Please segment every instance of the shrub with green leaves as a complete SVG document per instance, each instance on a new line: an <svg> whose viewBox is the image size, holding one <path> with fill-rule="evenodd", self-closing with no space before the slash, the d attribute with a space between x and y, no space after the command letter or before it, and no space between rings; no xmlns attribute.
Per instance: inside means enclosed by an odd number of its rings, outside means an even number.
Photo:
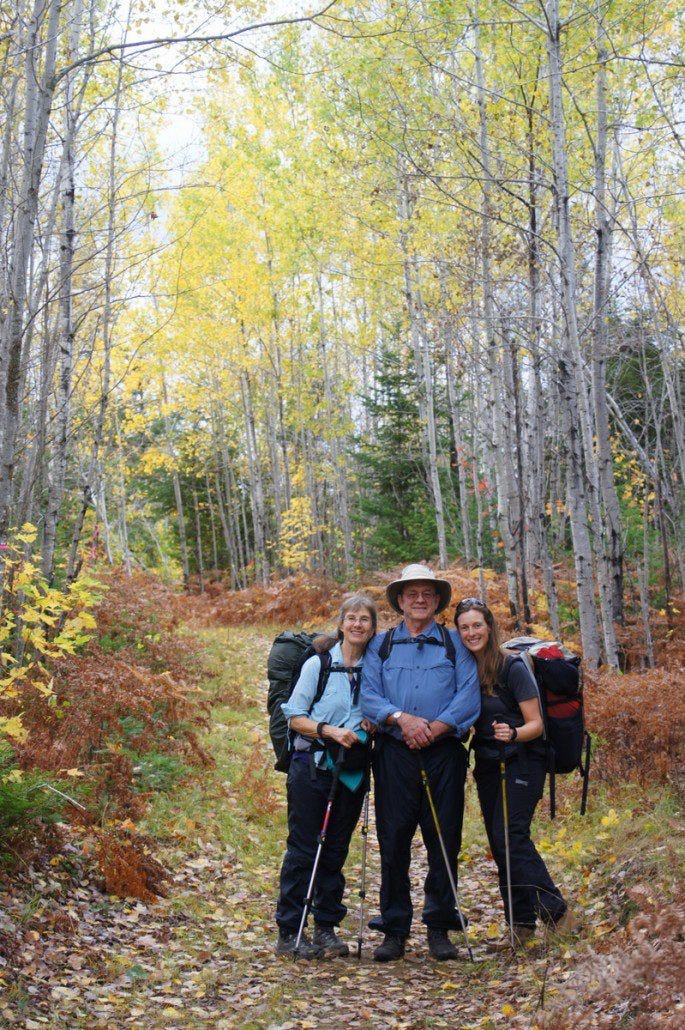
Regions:
<svg viewBox="0 0 685 1030"><path fill-rule="evenodd" d="M27 773L17 767L13 748L5 741L0 740L0 858L6 854L9 842L41 825L55 823L61 819L67 800L49 788L57 783L50 783L42 773Z"/></svg>

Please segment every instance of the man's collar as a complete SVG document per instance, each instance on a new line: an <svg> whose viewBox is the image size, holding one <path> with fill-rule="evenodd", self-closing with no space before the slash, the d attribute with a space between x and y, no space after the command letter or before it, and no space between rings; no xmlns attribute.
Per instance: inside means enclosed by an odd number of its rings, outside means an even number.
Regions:
<svg viewBox="0 0 685 1030"><path fill-rule="evenodd" d="M441 639L438 630L436 621L432 620L426 627L413 637L408 630L403 619L396 629L396 638L401 639L405 638L412 639L420 635Z"/></svg>

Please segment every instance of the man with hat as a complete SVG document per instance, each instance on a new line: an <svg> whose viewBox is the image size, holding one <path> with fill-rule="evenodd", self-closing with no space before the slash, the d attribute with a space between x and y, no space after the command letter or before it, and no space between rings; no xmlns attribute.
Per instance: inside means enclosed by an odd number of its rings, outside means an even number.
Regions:
<svg viewBox="0 0 685 1030"><path fill-rule="evenodd" d="M362 714L378 727L374 761L376 822L381 855L380 919L371 924L384 932L384 942L374 951L374 960L385 961L402 958L413 915L409 873L412 840L419 825L428 858L422 919L427 928L429 951L434 958L442 960L458 958L447 931L460 927L455 901L421 774L424 767L455 883L461 839L467 756L461 741L480 713L480 692L475 661L456 633L436 624L434 616L447 607L451 596L450 583L437 577L427 565L413 564L404 568L400 577L387 586L388 603L404 618L392 631L376 635L367 648L361 683Z"/></svg>

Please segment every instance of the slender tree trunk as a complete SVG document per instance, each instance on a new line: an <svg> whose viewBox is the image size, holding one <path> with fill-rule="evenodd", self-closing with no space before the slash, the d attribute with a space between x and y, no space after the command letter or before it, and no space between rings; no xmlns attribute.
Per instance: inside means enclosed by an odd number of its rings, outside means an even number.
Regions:
<svg viewBox="0 0 685 1030"><path fill-rule="evenodd" d="M579 346L577 322L575 265L570 221L567 158L562 101L562 67L560 43L562 27L559 16L558 0L548 0L546 9L548 30L546 38L548 62L550 122L554 176L554 195L556 212L563 318L562 350L557 364L563 415L567 457L567 498L571 521L581 637L584 659L591 668L597 668L601 659L600 644L594 593L592 548L588 524L587 498L583 476L583 441L579 431L578 418L582 402L578 387Z"/></svg>
<svg viewBox="0 0 685 1030"><path fill-rule="evenodd" d="M412 214L412 202L406 176L400 168L399 179L400 242L403 257L405 290L409 320L410 335L414 357L422 434L422 448L424 465L433 503L435 516L440 567L445 568L448 562L443 499L437 459L437 436L435 418L433 374L423 312L423 302L418 264L410 249L409 236Z"/></svg>
<svg viewBox="0 0 685 1030"><path fill-rule="evenodd" d="M195 526L196 554L199 588L201 594L204 594L204 563L202 543L201 522L200 517L199 502L197 490L193 487L193 501Z"/></svg>
<svg viewBox="0 0 685 1030"><path fill-rule="evenodd" d="M495 328L494 305L491 265L492 183L491 160L487 116L487 102L480 46L480 25L477 20L474 24L474 51L478 97L479 119L479 143L480 161L483 169L480 229L480 249L484 322L491 393L494 411L494 453L497 489L498 525L504 548L504 555L510 610L518 627L520 618L519 585L515 543L510 525L520 521L509 456L502 390L502 363L499 358Z"/></svg>
<svg viewBox="0 0 685 1030"><path fill-rule="evenodd" d="M210 526L212 545L212 566L215 578L218 578L219 571L218 543L217 539L216 522L214 512L214 508L209 473L205 470L205 489L207 500L207 505L210 521Z"/></svg>
<svg viewBox="0 0 685 1030"><path fill-rule="evenodd" d="M60 329L59 333L60 369L56 423L56 437L52 481L49 492L43 527L42 573L51 584L54 573L54 557L57 529L65 486L71 419L71 402L73 353L75 333L73 317L73 292L72 273L74 260L76 231L74 213L76 188L74 142L77 115L72 77L68 77L65 83L64 117L65 121L62 166L62 222L59 269L60 276L59 291ZM81 0L77 0L71 14L71 28L68 49L68 58L73 61L78 51L83 5Z"/></svg>
<svg viewBox="0 0 685 1030"><path fill-rule="evenodd" d="M0 395L4 402L4 412L0 404L0 544L6 542L11 516L12 484L16 460L16 440L20 414L20 386L25 358L25 319L30 263L49 121L53 97L61 0L35 0L25 55L25 105L24 134L20 175L21 181L14 219L13 249L8 276L10 295L10 310L3 323L0 341ZM47 16L47 23L44 46L38 37ZM41 50L43 54L42 68L40 64Z"/></svg>
<svg viewBox="0 0 685 1030"><path fill-rule="evenodd" d="M441 282L443 338L445 353L445 373L452 434L453 451L450 466L456 470L458 485L458 495L463 556L467 563L472 562L471 532L467 489L465 451L461 428L462 416L457 398L455 366L456 358L455 353L453 320L449 312L445 264L441 260L438 264Z"/></svg>
<svg viewBox="0 0 685 1030"><path fill-rule="evenodd" d="M327 351L325 313L321 270L318 277L319 319L319 334L324 392L324 400L332 432L331 441L331 453L333 468L334 494L336 513L343 535L344 569L345 576L349 577L353 568L352 541L352 529L349 511L348 489L341 438L337 429L336 400L333 393L329 363L334 359Z"/></svg>
<svg viewBox="0 0 685 1030"><path fill-rule="evenodd" d="M514 536L519 556L521 593L524 620L527 630L532 622L528 588L526 554L527 521L524 486L524 474L523 465L524 445L521 421L521 404L517 349L512 337L510 343L510 359L513 385L514 416L516 448L519 523Z"/></svg>
<svg viewBox="0 0 685 1030"><path fill-rule="evenodd" d="M182 570L184 588L188 590L190 581L190 570L187 539L186 523L180 477L178 467L178 461L173 442L169 413L169 400L165 374L162 371L161 376L163 406L163 416L165 435L165 450L170 462L178 528Z"/></svg>
<svg viewBox="0 0 685 1030"><path fill-rule="evenodd" d="M256 432L256 425L250 380L247 372L242 371L240 375L241 394L245 426L246 448L250 486L250 500L252 517L255 561L255 578L266 585L269 580L269 565L266 549L266 519L263 487Z"/></svg>
<svg viewBox="0 0 685 1030"><path fill-rule="evenodd" d="M606 390L607 315L608 301L608 265L611 242L612 223L607 204L606 174L607 122L607 97L606 66L608 58L607 45L601 10L596 12L597 24L597 48L598 68L596 80L597 126L595 149L595 176L594 187L596 240L595 261L592 360L592 387L599 480L603 509L600 513L600 523L596 530L601 536L603 556L608 565L607 573L610 583L611 619L623 622L623 552L620 507L615 487Z"/></svg>

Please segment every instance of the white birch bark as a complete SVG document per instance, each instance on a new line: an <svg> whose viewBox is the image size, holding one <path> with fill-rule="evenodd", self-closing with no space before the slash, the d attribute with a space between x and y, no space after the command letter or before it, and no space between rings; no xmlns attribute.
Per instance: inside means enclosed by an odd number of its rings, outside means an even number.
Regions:
<svg viewBox="0 0 685 1030"><path fill-rule="evenodd" d="M0 397L4 403L0 408L0 543L5 542L11 516L12 484L16 460L15 449L19 417L26 305L33 238L38 209L38 201L53 94L59 32L60 0L35 0L25 54L24 80L25 109L19 190L13 225L13 250L8 271L9 299L9 312L3 324L0 339ZM45 25L45 43L40 38L41 28Z"/></svg>
<svg viewBox="0 0 685 1030"><path fill-rule="evenodd" d="M75 211L76 182L75 177L75 138L80 104L75 99L73 76L67 76L64 81L64 132L61 168L62 223L61 228L59 271L59 307L60 315L59 338L60 367L56 421L56 435L52 479L49 490L43 526L42 571L48 581L52 583L56 537L66 478L71 421L71 405L73 354L75 333L73 314L73 288L72 275L76 242ZM83 8L83 0L77 0L72 11L67 49L67 60L74 61L79 49ZM85 78L80 97L85 87Z"/></svg>
<svg viewBox="0 0 685 1030"><path fill-rule="evenodd" d="M589 530L587 498L583 473L583 440L579 425L583 401L578 388L580 351L577 325L575 264L570 219L566 145L562 98L561 24L557 0L548 0L546 7L547 25L546 44L548 64L550 123L554 177L554 196L556 213L562 310L563 314L562 347L558 363L558 377L564 424L567 460L567 500L571 522L581 638L584 658L591 668L596 668L602 660L594 594L593 555Z"/></svg>
<svg viewBox="0 0 685 1030"><path fill-rule="evenodd" d="M409 320L409 328L417 380L417 390L421 427L421 437L423 461L434 507L438 545L438 558L441 568L445 568L448 562L443 498L438 466L436 425L435 420L433 373L425 323L419 267L416 256L411 249L409 237L412 214L412 202L406 175L400 167L398 171L398 208L400 226L399 233L403 261L405 293Z"/></svg>
<svg viewBox="0 0 685 1030"><path fill-rule="evenodd" d="M612 217L608 207L606 183L607 121L607 93L606 66L608 59L607 41L601 11L596 12L597 26L597 50L598 68L596 78L597 123L596 127L594 192L596 237L592 349L592 386L599 486L603 509L599 514L599 525L596 530L601 535L602 559L606 565L606 575L609 581L611 609L603 614L604 620L623 621L623 551L620 507L615 487L606 391L608 276L612 229Z"/></svg>
<svg viewBox="0 0 685 1030"><path fill-rule="evenodd" d="M492 177L490 146L488 137L487 102L480 44L480 25L477 19L474 24L474 48L479 116L479 154L483 172L480 226L480 252L482 283L483 313L491 394L494 413L494 454L497 494L498 525L503 545L508 594L511 613L518 622L520 612L518 575L515 543L510 525L518 522L518 500L513 482L507 437L502 389L503 367L498 351L495 325L494 302L491 265Z"/></svg>
<svg viewBox="0 0 685 1030"><path fill-rule="evenodd" d="M269 580L270 569L266 548L266 516L263 484L256 431L256 424L250 379L244 370L240 375L240 386L244 420L248 473L250 484L250 502L252 518L255 568L255 579L266 585Z"/></svg>

